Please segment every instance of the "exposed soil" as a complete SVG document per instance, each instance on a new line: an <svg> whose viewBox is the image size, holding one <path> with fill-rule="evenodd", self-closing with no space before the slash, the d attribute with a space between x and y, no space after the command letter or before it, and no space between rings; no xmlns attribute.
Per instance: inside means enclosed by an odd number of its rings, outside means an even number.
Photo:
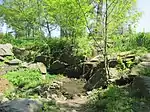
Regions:
<svg viewBox="0 0 150 112"><path fill-rule="evenodd" d="M7 79L1 78L0 79L0 93L2 93L6 91L10 86L9 81Z"/></svg>
<svg viewBox="0 0 150 112"><path fill-rule="evenodd" d="M70 78L66 78L62 80L63 84L62 89L61 87L62 94L64 91L64 95L62 96L64 96L68 99L57 98L55 99L57 103L57 104L60 108L61 112L85 112L85 110L84 105L85 105L87 101L87 97L85 89L84 90L85 81L81 79Z"/></svg>
<svg viewBox="0 0 150 112"><path fill-rule="evenodd" d="M85 80L72 78L66 78L62 81L63 83L62 92L64 92L64 94L67 94L75 96L84 96L86 92L85 88L84 90Z"/></svg>

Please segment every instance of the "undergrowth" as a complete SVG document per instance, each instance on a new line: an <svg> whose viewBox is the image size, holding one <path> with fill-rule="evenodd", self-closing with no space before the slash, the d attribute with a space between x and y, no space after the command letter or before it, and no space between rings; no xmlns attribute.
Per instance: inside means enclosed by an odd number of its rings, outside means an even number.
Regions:
<svg viewBox="0 0 150 112"><path fill-rule="evenodd" d="M142 54L142 53L150 51L150 45L149 47L150 39L150 33L143 33L145 32L141 33L132 34L124 35L118 35L118 36L116 35L111 37L114 43L112 48L109 49L111 53L112 52L116 52L120 51L118 52L128 51L132 51L138 54Z"/></svg>
<svg viewBox="0 0 150 112"><path fill-rule="evenodd" d="M50 100L42 99L46 97L43 97L38 94L40 91L34 91L34 89L39 87L43 85L51 85L53 82L54 81L62 79L64 77L61 75L52 75L46 74L45 80L44 78L43 80L42 75L39 71L35 70L21 69L17 71L14 71L10 72L3 76L1 77L8 79L9 81L13 86L13 87L9 89L5 92L5 96L10 100L16 99L19 98L28 98L37 99L43 103L43 107L41 111L42 112L48 112L52 111L56 112L60 112L60 110L58 106L57 106L55 101L54 100ZM43 93L44 91L44 90L42 91Z"/></svg>
<svg viewBox="0 0 150 112"><path fill-rule="evenodd" d="M51 75L47 74L45 79L43 79L41 73L39 71L33 70L23 69L19 69L21 70L15 71L10 72L3 76L4 78L8 79L9 82L13 84L14 88L16 88L15 93L16 96L15 97L27 97L26 91L30 89L30 88L34 88L40 85L46 84L50 84L55 80L57 80L63 78L63 76L61 75ZM8 96L8 97L13 98L14 98L14 96L10 96L13 95L9 93L11 92L15 92L13 91L8 91L6 92ZM36 94L35 95L36 97Z"/></svg>
<svg viewBox="0 0 150 112"><path fill-rule="evenodd" d="M130 91L127 90L120 87L111 85L105 90L99 89L94 91L90 96L90 100L88 104L88 112L141 112L148 109L149 107L149 105L145 105L147 104L144 102L149 101L143 98L139 98L132 96L131 95ZM145 104L143 108L141 105L141 101L142 102Z"/></svg>

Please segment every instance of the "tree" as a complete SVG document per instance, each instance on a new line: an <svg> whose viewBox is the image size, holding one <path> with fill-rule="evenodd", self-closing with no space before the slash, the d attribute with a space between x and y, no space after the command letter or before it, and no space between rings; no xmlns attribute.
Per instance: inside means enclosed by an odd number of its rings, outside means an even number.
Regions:
<svg viewBox="0 0 150 112"><path fill-rule="evenodd" d="M96 9L97 13L93 12L95 14L94 18L90 18L93 20L92 24L96 24L96 30L99 32L101 32L101 37L99 34L99 38L101 38L104 42L103 52L102 52L104 56L105 70L105 72L108 78L109 78L109 62L108 58L107 43L109 38L117 32L120 26L131 22L134 23L137 21L140 14L141 13L137 12L136 7L135 9L136 0L92 0L94 1L93 10L94 12ZM81 5L79 0L77 0L77 1L84 16L87 21L87 26L91 34L95 34L95 30L91 30L91 29L88 24L88 18ZM97 39L96 41L95 35L92 35L93 38L96 42L98 45ZM95 8L95 4L97 4L96 6Z"/></svg>
<svg viewBox="0 0 150 112"><path fill-rule="evenodd" d="M39 17L39 13L41 10L39 9L39 5L37 1L38 0L8 0L4 0L2 5L0 5L1 14L0 14L4 21L8 26L12 28L18 37L24 36L28 37L32 35L34 37L35 34L39 32L41 32L39 26L40 26Z"/></svg>
<svg viewBox="0 0 150 112"><path fill-rule="evenodd" d="M73 37L79 35L84 35L84 34L86 31L86 25L85 20L83 16L83 14L80 9L76 1L77 0L55 0L51 1L49 0L45 0L46 8L47 10L48 8L48 14L50 17L50 19L52 19L54 24L56 24L60 27L61 31L61 36L64 37ZM83 7L86 13L88 13L91 7L87 2L87 0L82 0L81 4L83 4Z"/></svg>

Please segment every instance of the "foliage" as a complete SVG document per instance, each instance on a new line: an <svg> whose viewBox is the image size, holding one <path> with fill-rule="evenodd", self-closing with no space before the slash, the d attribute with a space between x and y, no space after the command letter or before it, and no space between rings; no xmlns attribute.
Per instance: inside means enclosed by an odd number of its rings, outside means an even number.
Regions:
<svg viewBox="0 0 150 112"><path fill-rule="evenodd" d="M22 70L20 70L16 72L14 71L15 72L10 72L5 75L4 77L8 79L12 84L21 88L23 87L27 88L34 87L41 83L42 81L41 75L38 71L30 70L20 69Z"/></svg>
<svg viewBox="0 0 150 112"><path fill-rule="evenodd" d="M89 44L91 40L86 37L77 37L73 42L71 38L64 38L66 37L60 38L44 38L46 39L38 38L23 38L19 39L11 37L7 37L7 38L0 39L0 42L3 43L10 43L14 46L21 48L27 48L25 49L35 51L36 54L34 55L46 55L48 56L57 58L61 56L61 54L65 52L69 54L67 55L81 56L85 55L87 56L91 56L92 52L92 46Z"/></svg>
<svg viewBox="0 0 150 112"><path fill-rule="evenodd" d="M63 78L63 76L59 75L46 75L46 79L42 79L42 75L37 71L33 70L21 69L20 70L12 72L7 73L7 74L3 77L6 78L16 87L14 87L6 91L5 94L6 97L11 100L18 98L31 98L40 100L43 104L43 107L41 111L47 112L52 111L58 112L60 111L54 100L50 100L42 99L42 96L39 95L38 92L32 92L31 90L38 87L38 86L43 85L50 84L54 81Z"/></svg>
<svg viewBox="0 0 150 112"><path fill-rule="evenodd" d="M136 34L132 34L119 36L113 36L112 39L114 42L114 47L109 50L113 50L110 52L115 52L119 51L121 52L126 51L130 51L130 50L136 53L136 51L139 55L140 54L144 52L146 52L150 50L149 44L150 40L150 34L148 33L140 33Z"/></svg>
<svg viewBox="0 0 150 112"><path fill-rule="evenodd" d="M50 80L51 81L57 78L56 77L55 75L50 76L52 75L48 75L46 76L47 80L43 80L42 77L42 76L39 71L33 70L24 69L20 69L20 70L7 73L4 77L10 81L14 86L18 86L17 87L26 89L35 87L43 83L46 83L48 80L50 84Z"/></svg>
<svg viewBox="0 0 150 112"><path fill-rule="evenodd" d="M95 90L95 92L93 92L93 93L90 97L91 101L90 99L89 105L91 109L92 110L88 112L98 112L100 110L103 112L133 112L135 111L135 107L133 105L141 101L143 101L143 99L135 98L136 97L131 97L129 91L126 90L128 89L123 89L119 87L115 86L111 86L113 85L109 86L106 90L98 89L100 90Z"/></svg>
<svg viewBox="0 0 150 112"><path fill-rule="evenodd" d="M140 71L138 73L143 76L150 76L150 69L148 68L139 68Z"/></svg>
<svg viewBox="0 0 150 112"><path fill-rule="evenodd" d="M49 111L56 112L60 112L60 109L59 108L54 101L50 101L48 102L44 102L43 105L43 110L42 108L43 111L41 112L45 111L43 112L51 112Z"/></svg>
<svg viewBox="0 0 150 112"><path fill-rule="evenodd" d="M0 15L7 24L10 27L14 30L17 36L24 36L28 37L31 36L35 37L37 35L43 35L45 31L48 32L48 35L51 36L51 31L52 31L58 28L61 28L61 35L64 36L80 36L85 33L85 21L76 0L52 0L54 1L45 0L41 1L33 0L28 1L24 0L16 0L8 1L10 0L5 0L3 4L0 5L0 9L1 11ZM79 2L81 2L83 6L86 13L89 13L90 9L91 6L88 4L87 0L83 0Z"/></svg>

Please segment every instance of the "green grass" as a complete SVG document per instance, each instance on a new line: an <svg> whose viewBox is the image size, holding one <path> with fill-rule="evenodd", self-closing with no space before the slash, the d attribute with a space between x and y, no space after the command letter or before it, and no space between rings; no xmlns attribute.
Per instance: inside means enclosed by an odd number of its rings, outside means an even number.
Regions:
<svg viewBox="0 0 150 112"><path fill-rule="evenodd" d="M140 33L132 34L124 35L112 36L111 39L112 39L114 43L113 47L109 49L109 52L121 52L128 51L132 51L136 54L141 54L145 52L146 53L150 51L150 45L149 47L150 39L150 33L146 33L142 32L144 33Z"/></svg>
<svg viewBox="0 0 150 112"><path fill-rule="evenodd" d="M59 80L63 78L65 78L61 75L51 75L47 74L45 79L42 78L42 74L38 71L35 70L21 69L17 71L13 71L8 73L4 76L1 77L8 79L9 81L13 86L13 87L8 89L5 93L5 95L8 99L12 100L18 98L28 98L39 99L43 104L43 110L42 108L41 112L48 112L52 111L56 112L60 112L59 107L57 106L55 101L51 100L46 101L41 99L43 97L38 94L40 91L37 92L33 91L29 91L34 89L40 86L47 85L48 83L48 85L52 84L53 81ZM42 92L46 91L47 90L43 90Z"/></svg>
<svg viewBox="0 0 150 112"><path fill-rule="evenodd" d="M134 111L138 112L143 111L139 104L141 102L145 102L147 101L143 98L139 98L131 96L129 91L127 89L118 87L116 86L111 85L111 86L107 87L109 88L105 90L99 89L100 90L95 90L91 96L90 95L90 100L88 105L89 107L88 112L136 112ZM150 106L146 104L144 109L148 109L149 107ZM135 106L136 104L140 106Z"/></svg>
<svg viewBox="0 0 150 112"><path fill-rule="evenodd" d="M46 77L45 81L43 78L42 80L42 75L39 71L35 70L21 69L17 71L13 71L8 73L3 77L9 80L9 82L10 82L15 86L21 88L26 88L24 89L32 88L44 83L48 83L52 82L52 81L62 77L63 76L57 75L51 75L47 74Z"/></svg>

